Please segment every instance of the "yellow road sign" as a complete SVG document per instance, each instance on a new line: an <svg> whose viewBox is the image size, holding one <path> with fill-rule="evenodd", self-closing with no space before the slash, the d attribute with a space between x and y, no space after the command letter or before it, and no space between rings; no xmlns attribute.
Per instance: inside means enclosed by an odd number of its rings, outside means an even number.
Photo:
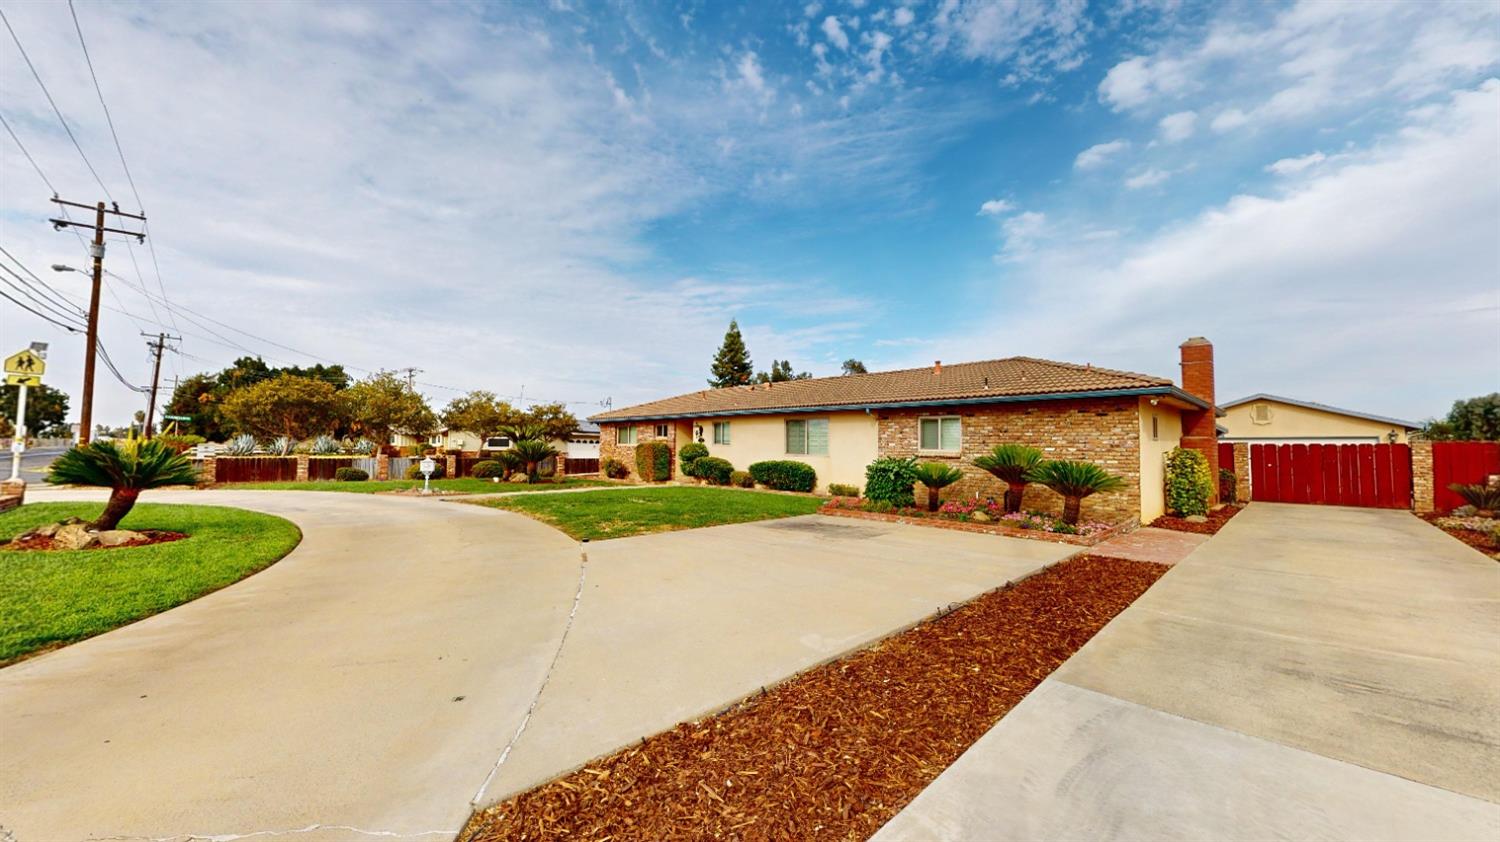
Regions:
<svg viewBox="0 0 1500 842"><path fill-rule="evenodd" d="M46 372L46 362L32 350L26 349L7 357L4 361L4 372L8 375L33 375L40 376Z"/></svg>
<svg viewBox="0 0 1500 842"><path fill-rule="evenodd" d="M17 386L24 385L30 387L42 386L42 379L39 375L17 374L6 374L6 385L13 385Z"/></svg>

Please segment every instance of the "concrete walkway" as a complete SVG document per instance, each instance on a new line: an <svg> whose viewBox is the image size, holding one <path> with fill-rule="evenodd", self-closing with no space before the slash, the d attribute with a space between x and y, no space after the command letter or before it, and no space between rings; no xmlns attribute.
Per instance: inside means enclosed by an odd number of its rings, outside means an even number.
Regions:
<svg viewBox="0 0 1500 842"><path fill-rule="evenodd" d="M1153 527L1142 527L1130 532L1110 538L1091 548L1090 552L1097 555L1141 561L1155 562L1172 565L1183 560L1209 539L1209 535L1185 532Z"/></svg>
<svg viewBox="0 0 1500 842"><path fill-rule="evenodd" d="M1500 566L1405 512L1256 503L1170 572L1028 697L874 837L878 840L1055 839L1500 839Z"/></svg>
<svg viewBox="0 0 1500 842"><path fill-rule="evenodd" d="M282 562L233 586L146 620L0 670L0 838L8 842L58 842L116 837L182 842L189 839L444 840L457 834L475 799L487 804L737 698L1062 558L1078 547L889 524L854 523L816 516L590 543L586 566L579 545L550 528L511 512L411 498L325 492L147 492L144 500L240 506L286 516L304 529L304 542ZM101 493L42 491L31 499L103 499Z"/></svg>

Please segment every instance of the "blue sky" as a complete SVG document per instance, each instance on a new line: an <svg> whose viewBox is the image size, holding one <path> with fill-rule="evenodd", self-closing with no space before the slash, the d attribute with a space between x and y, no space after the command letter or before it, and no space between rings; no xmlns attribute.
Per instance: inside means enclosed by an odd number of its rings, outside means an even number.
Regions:
<svg viewBox="0 0 1500 842"><path fill-rule="evenodd" d="M1026 354L1176 376L1176 343L1198 333L1216 341L1221 398L1265 391L1415 419L1443 413L1453 399L1500 389L1500 47L1500 8L1493 3L855 2L809 3L150 4L78 2L79 16L152 227L167 298L255 335L177 321L185 355L168 361L175 373L217 368L249 347L285 363L329 358L364 370L415 366L437 406L467 387L571 402L581 416L610 396L616 406L700 387L727 321L738 318L759 367L778 357L822 375L852 355L881 368ZM115 199L133 205L65 6L0 1L6 15ZM100 192L10 41L0 42L0 110L59 191L90 202ZM31 269L82 261L76 242L45 225L47 189L9 138L0 136L0 240ZM103 334L123 372L138 383L149 375L138 333L160 319L138 288L158 289L149 261L138 275L122 245L111 250L112 279ZM59 384L74 390L82 343L0 301L3 341L52 340ZM124 418L140 401L110 382L99 398L106 417ZM47 274L50 283L76 297L80 276Z"/></svg>

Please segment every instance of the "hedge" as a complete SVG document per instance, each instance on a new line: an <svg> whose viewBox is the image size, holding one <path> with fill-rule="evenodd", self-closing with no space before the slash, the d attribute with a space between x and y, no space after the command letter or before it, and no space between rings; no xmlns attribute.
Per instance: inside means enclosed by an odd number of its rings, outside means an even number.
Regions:
<svg viewBox="0 0 1500 842"><path fill-rule="evenodd" d="M746 488L753 488L755 484L755 479L746 471L736 470L731 473L730 480L730 484L737 487Z"/></svg>
<svg viewBox="0 0 1500 842"><path fill-rule="evenodd" d="M493 460L482 460L474 464L471 468L471 477L476 478L495 478L505 476L506 471L504 466L499 461Z"/></svg>
<svg viewBox="0 0 1500 842"><path fill-rule="evenodd" d="M703 443L691 442L682 446L679 452L679 462L682 474L692 477L701 476L693 466L696 461L709 455L709 450Z"/></svg>
<svg viewBox="0 0 1500 842"><path fill-rule="evenodd" d="M446 466L445 459L437 458L433 460L435 464L435 468L431 476L434 479L440 479L445 476ZM409 466L405 473L406 479L422 479L423 475L420 469L420 461Z"/></svg>
<svg viewBox="0 0 1500 842"><path fill-rule="evenodd" d="M917 458L880 457L866 467L865 498L871 501L886 503L898 508L914 506L913 486L916 481Z"/></svg>
<svg viewBox="0 0 1500 842"><path fill-rule="evenodd" d="M334 476L335 481L365 481L369 479L369 474L365 470L353 467L337 467Z"/></svg>
<svg viewBox="0 0 1500 842"><path fill-rule="evenodd" d="M729 485L734 471L733 465L727 460L718 457L706 456L695 460L692 464L696 472L694 475L714 485Z"/></svg>
<svg viewBox="0 0 1500 842"><path fill-rule="evenodd" d="M1206 515L1214 488L1214 482L1207 460L1200 451L1178 447L1172 450L1166 457L1166 507L1169 512L1181 516Z"/></svg>
<svg viewBox="0 0 1500 842"><path fill-rule="evenodd" d="M748 469L750 475L758 483L774 490L810 492L816 487L816 474L814 469L805 463L789 460L770 460L751 464Z"/></svg>
<svg viewBox="0 0 1500 842"><path fill-rule="evenodd" d="M670 478L672 456L671 449L665 442L651 441L637 445L635 451L637 474L644 482L663 482Z"/></svg>
<svg viewBox="0 0 1500 842"><path fill-rule="evenodd" d="M600 464L601 471L606 477L614 479L623 479L629 476L629 467L622 461L612 458L604 458Z"/></svg>

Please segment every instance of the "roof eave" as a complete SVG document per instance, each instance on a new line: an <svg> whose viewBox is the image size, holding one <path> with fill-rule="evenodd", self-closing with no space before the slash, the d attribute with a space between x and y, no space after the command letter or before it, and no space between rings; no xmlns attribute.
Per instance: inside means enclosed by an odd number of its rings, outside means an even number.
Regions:
<svg viewBox="0 0 1500 842"><path fill-rule="evenodd" d="M1264 393L1257 393L1252 395L1221 404L1221 408L1231 408L1258 400L1272 401L1319 411L1404 427L1410 430L1422 429L1422 424L1409 421L1350 410L1323 404Z"/></svg>

